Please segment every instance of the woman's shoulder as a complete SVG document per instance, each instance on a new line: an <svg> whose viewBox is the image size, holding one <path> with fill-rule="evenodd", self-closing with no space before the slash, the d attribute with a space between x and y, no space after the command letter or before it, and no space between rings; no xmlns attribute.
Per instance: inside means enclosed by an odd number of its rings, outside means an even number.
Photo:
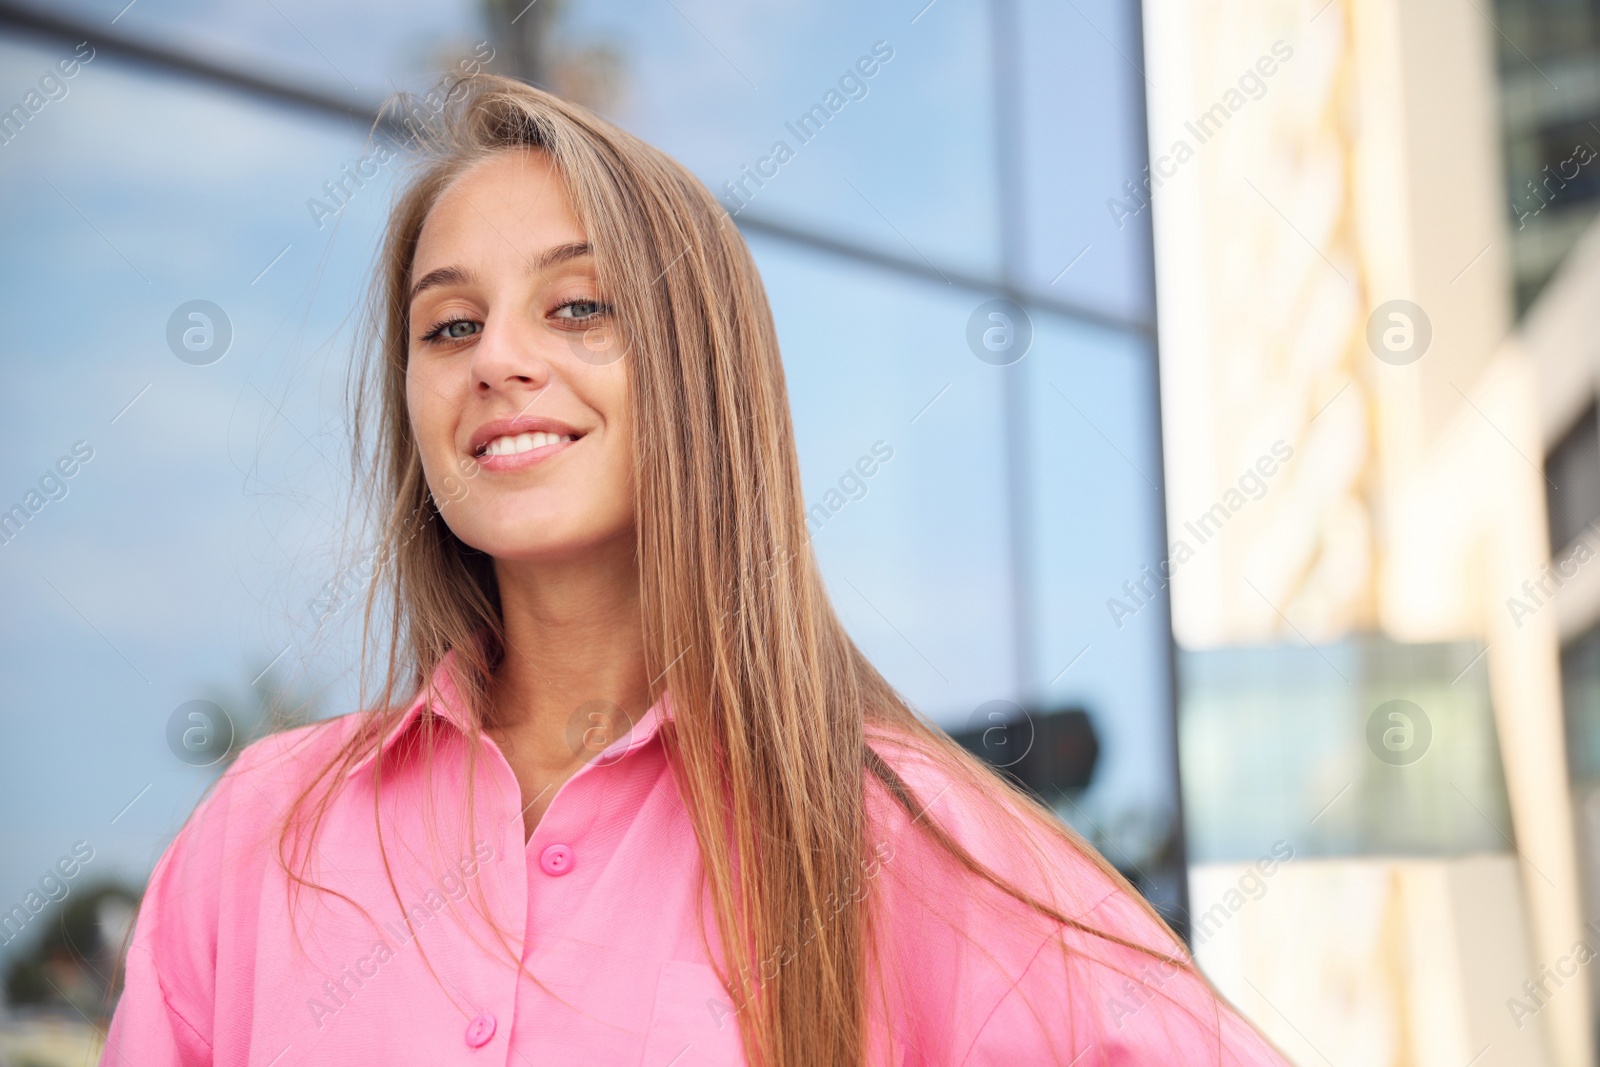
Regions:
<svg viewBox="0 0 1600 1067"><path fill-rule="evenodd" d="M868 742L892 777L869 788L868 819L875 832L891 834L921 867L941 868L940 874L965 872L965 881L977 881L984 896L1012 897L963 861L940 839L947 839L966 852L982 871L993 874L1062 915L1082 914L1128 898L1128 884L1085 842L1043 806L1022 795L981 762L935 737L900 728L869 730ZM1162 952L1175 945L1157 919L1145 913L1141 922L1122 915L1117 924L1123 933L1148 938Z"/></svg>
<svg viewBox="0 0 1600 1067"><path fill-rule="evenodd" d="M278 854L272 840L282 818L319 764L331 759L353 726L346 716L271 734L244 747L196 806L157 860L144 892L127 966L136 1000L158 990L166 1007L186 1019L205 1020L214 984L221 932L234 908L252 906L258 895L260 876ZM146 1014L157 1009L145 1004Z"/></svg>
<svg viewBox="0 0 1600 1067"><path fill-rule="evenodd" d="M241 750L229 769L229 773L256 776L307 771L328 758L347 742L371 712L353 712L283 729L274 730L250 742Z"/></svg>
<svg viewBox="0 0 1600 1067"><path fill-rule="evenodd" d="M1179 1062L1199 1064L1279 1064L1276 1054L1217 996L1195 969L1183 945L1130 884L1055 815L1019 794L983 765L935 737L904 729L869 731L867 742L890 774L870 774L867 795L869 833L877 835L883 946L896 960L911 1030L952 1061L1070 1063L1094 1044L1110 1062Z"/></svg>
<svg viewBox="0 0 1600 1067"><path fill-rule="evenodd" d="M355 712L269 733L249 743L242 749L219 781L218 786L228 785L236 793L262 793L265 800L277 800L289 793L296 793L330 765L335 757L362 727L371 713Z"/></svg>
<svg viewBox="0 0 1600 1067"><path fill-rule="evenodd" d="M270 733L245 745L207 791L179 831L168 853L181 851L204 864L204 857L222 850L236 851L246 836L262 837L278 825L309 786L326 776L336 758L361 725L362 713L352 713Z"/></svg>

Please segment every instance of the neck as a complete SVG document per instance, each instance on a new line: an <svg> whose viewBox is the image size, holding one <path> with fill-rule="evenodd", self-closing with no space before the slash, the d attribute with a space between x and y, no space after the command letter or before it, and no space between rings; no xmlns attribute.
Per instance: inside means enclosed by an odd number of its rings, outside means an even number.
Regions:
<svg viewBox="0 0 1600 1067"><path fill-rule="evenodd" d="M492 734L508 749L507 756L524 770L557 773L574 767L592 754L576 750L569 734L585 716L579 709L596 701L607 701L635 721L648 705L638 571L632 533L558 562L496 561L505 639L505 655L494 680ZM575 728L580 737L585 723Z"/></svg>

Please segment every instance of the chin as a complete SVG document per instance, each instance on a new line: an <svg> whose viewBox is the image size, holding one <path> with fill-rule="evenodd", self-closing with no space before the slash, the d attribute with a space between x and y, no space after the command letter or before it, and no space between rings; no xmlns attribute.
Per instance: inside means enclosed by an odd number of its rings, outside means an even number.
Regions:
<svg viewBox="0 0 1600 1067"><path fill-rule="evenodd" d="M592 523L579 521L553 522L547 513L499 519L495 522L482 524L458 534L465 543L499 561L533 563L562 561L582 557L623 536L632 537L631 526L618 527L610 523Z"/></svg>

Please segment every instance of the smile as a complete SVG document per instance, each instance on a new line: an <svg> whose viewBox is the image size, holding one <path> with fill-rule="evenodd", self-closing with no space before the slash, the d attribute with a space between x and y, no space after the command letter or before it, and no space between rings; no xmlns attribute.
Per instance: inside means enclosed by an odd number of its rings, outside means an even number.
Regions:
<svg viewBox="0 0 1600 1067"><path fill-rule="evenodd" d="M541 463L567 450L586 434L581 428L553 418L540 416L499 419L480 425L466 444L466 451L482 469L493 472L514 472Z"/></svg>
<svg viewBox="0 0 1600 1067"><path fill-rule="evenodd" d="M479 453L479 457L517 455L556 445L577 441L577 435L573 434L566 435L544 432L535 432L512 435L503 435L490 440Z"/></svg>

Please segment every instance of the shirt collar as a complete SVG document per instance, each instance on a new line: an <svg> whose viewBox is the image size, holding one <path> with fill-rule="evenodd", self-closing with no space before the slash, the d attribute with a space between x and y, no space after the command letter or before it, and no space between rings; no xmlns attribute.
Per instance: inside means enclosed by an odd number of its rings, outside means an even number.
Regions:
<svg viewBox="0 0 1600 1067"><path fill-rule="evenodd" d="M448 724L466 736L476 728L471 714L455 685L452 669L456 654L451 650L434 670L429 680L380 743L350 767L346 779L371 764L380 751L386 755L398 742L427 717ZM611 763L656 739L663 722L674 717L669 693L664 693L634 724L631 729L590 760L594 764Z"/></svg>

